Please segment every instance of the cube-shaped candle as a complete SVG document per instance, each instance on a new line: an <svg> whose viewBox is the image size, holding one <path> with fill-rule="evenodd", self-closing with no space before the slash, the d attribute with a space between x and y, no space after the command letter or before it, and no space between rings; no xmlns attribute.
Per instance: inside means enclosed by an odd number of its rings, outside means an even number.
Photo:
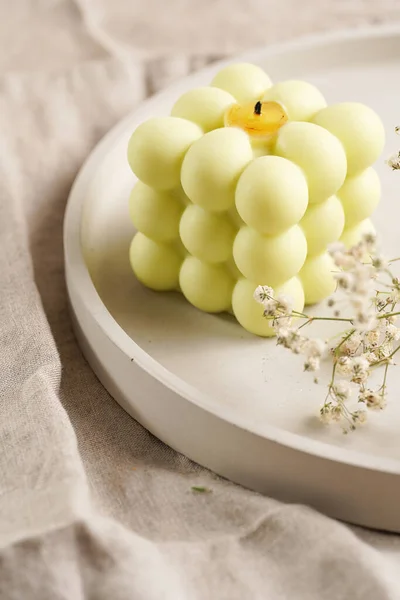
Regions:
<svg viewBox="0 0 400 600"><path fill-rule="evenodd" d="M157 291L180 291L193 306L210 313L231 312L247 331L269 337L274 332L252 296L257 285L267 285L292 297L296 311L302 311L304 304L316 304L334 291L333 265L327 251L328 245L341 239L348 247L358 242L363 233L373 230L370 218L380 199L380 182L372 165L383 150L384 132L380 118L368 107L358 103L345 103L328 106L317 88L303 81L285 81L273 85L263 70L256 66L242 63L222 68L209 86L191 90L178 99L169 117L155 117L140 125L129 140L128 161L138 180L130 197L130 214L137 231L130 248L130 261L137 278L146 286Z"/></svg>

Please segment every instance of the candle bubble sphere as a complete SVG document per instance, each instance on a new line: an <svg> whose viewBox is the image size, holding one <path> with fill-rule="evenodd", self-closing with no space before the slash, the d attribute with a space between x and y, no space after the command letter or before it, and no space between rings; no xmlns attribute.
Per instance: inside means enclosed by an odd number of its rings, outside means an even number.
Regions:
<svg viewBox="0 0 400 600"><path fill-rule="evenodd" d="M132 190L129 202L130 217L135 227L144 234L155 241L169 241L173 240L177 237L179 230L179 225L183 208L180 199L171 192L165 192L154 189L138 181Z"/></svg>
<svg viewBox="0 0 400 600"><path fill-rule="evenodd" d="M237 230L232 221L223 214L213 213L204 209L198 205L190 204L185 210L180 221L180 236L183 243L188 252L194 256L210 263L221 263L226 261L231 257L233 241Z"/></svg>
<svg viewBox="0 0 400 600"><path fill-rule="evenodd" d="M154 290L161 291L166 291L177 290L179 283L179 274L182 261L182 258L176 248L172 244L158 243L139 232L134 237L130 246L130 250L129 255L131 266L137 277L144 285Z"/></svg>
<svg viewBox="0 0 400 600"><path fill-rule="evenodd" d="M214 265L201 260L193 256L186 258L180 271L180 287L186 299L199 309L208 312L221 312L230 310L232 301L232 293L235 282L228 269L223 265Z"/></svg>
<svg viewBox="0 0 400 600"><path fill-rule="evenodd" d="M305 298L305 303L310 305L318 303L333 293L336 286L336 282L331 274L335 271L335 266L330 254L323 253L316 256L308 258L300 272L299 276L303 286Z"/></svg>
<svg viewBox="0 0 400 600"><path fill-rule="evenodd" d="M333 196L320 203L311 205L300 223L300 225L307 240L307 246L308 256L314 256L320 254L325 251L328 246L339 239L343 231L345 223L345 213L341 202L337 196Z"/></svg>
<svg viewBox="0 0 400 600"><path fill-rule="evenodd" d="M381 186L379 177L376 171L370 167L355 175L347 177L338 194L344 210L346 227L351 227L371 216L378 204L381 194Z"/></svg>
<svg viewBox="0 0 400 600"><path fill-rule="evenodd" d="M202 128L188 120L172 117L155 117L141 124L134 132L129 142L128 149L128 160L131 168L139 180L156 189L169 190L176 188L180 183L180 174L182 162L187 151L192 143L203 136Z"/></svg>
<svg viewBox="0 0 400 600"><path fill-rule="evenodd" d="M261 234L275 235L284 231L300 221L308 207L308 190L307 181L303 171L292 162L283 158L275 156L262 156L254 160L246 167L237 184L235 200L238 213L246 224L252 227Z"/></svg>
<svg viewBox="0 0 400 600"><path fill-rule="evenodd" d="M326 100L320 91L314 86L308 82L293 80L276 83L265 92L263 97L263 101L275 101L281 103L285 108L291 121L308 121L319 111L326 106Z"/></svg>
<svg viewBox="0 0 400 600"><path fill-rule="evenodd" d="M179 117L193 122L200 126L205 133L224 126L224 122L225 114L228 108L237 102L234 97L224 90L208 86L191 90L187 92L180 97L172 108L171 115L175 117Z"/></svg>
<svg viewBox="0 0 400 600"><path fill-rule="evenodd" d="M385 137L383 125L377 114L370 108L359 103L347 102L326 107L317 113L313 118L313 122L329 131L340 140L346 152L348 175L358 173L370 166L377 160L383 149Z"/></svg>
<svg viewBox="0 0 400 600"><path fill-rule="evenodd" d="M346 154L340 141L332 134L322 127L308 122L290 122L278 132L275 148L276 154L294 162L304 171L308 182L310 204L323 201L338 191L345 180L347 168Z"/></svg>
<svg viewBox="0 0 400 600"><path fill-rule="evenodd" d="M239 63L226 66L213 78L211 86L224 90L232 95L239 104L245 104L249 102L255 102L261 99L267 89L271 87L272 83L267 74L258 66L246 63Z"/></svg>
<svg viewBox="0 0 400 600"><path fill-rule="evenodd" d="M206 134L194 143L187 152L182 165L181 177L182 187L190 200L208 210L217 212L226 211L234 205L236 185L240 175L249 162L253 159L253 153L248 136L241 129L231 128L221 128Z"/></svg>

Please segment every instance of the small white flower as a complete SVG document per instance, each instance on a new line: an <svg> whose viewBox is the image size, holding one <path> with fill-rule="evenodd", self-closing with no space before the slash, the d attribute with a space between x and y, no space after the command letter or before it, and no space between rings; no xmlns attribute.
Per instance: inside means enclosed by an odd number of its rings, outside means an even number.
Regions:
<svg viewBox="0 0 400 600"><path fill-rule="evenodd" d="M391 343L384 342L381 346L380 345L376 352L378 353L379 359L387 358L390 355L392 351L392 347Z"/></svg>
<svg viewBox="0 0 400 600"><path fill-rule="evenodd" d="M350 360L352 360L353 368L357 368L363 370L369 369L368 368L369 364L364 354L361 355Z"/></svg>
<svg viewBox="0 0 400 600"><path fill-rule="evenodd" d="M307 357L311 358L312 357L321 358L325 352L326 346L325 342L320 339L309 339L304 346L304 353Z"/></svg>
<svg viewBox="0 0 400 600"><path fill-rule="evenodd" d="M347 266L349 264L348 257L346 254L340 251L335 251L335 252L331 254L334 264L339 268L346 268L346 264Z"/></svg>
<svg viewBox="0 0 400 600"><path fill-rule="evenodd" d="M373 246L376 244L377 238L376 234L375 234L372 232L367 232L369 233L364 233L362 237L363 242L368 246Z"/></svg>
<svg viewBox="0 0 400 600"><path fill-rule="evenodd" d="M295 354L300 354L302 348L306 339L298 333L297 329L288 327L283 327L277 331L277 345L281 345L285 348L289 349Z"/></svg>
<svg viewBox="0 0 400 600"><path fill-rule="evenodd" d="M391 156L386 162L393 170L397 170L400 169L400 152L397 152Z"/></svg>
<svg viewBox="0 0 400 600"><path fill-rule="evenodd" d="M352 363L351 359L347 356L342 356L337 360L336 365L337 371L343 375L350 375L352 371Z"/></svg>
<svg viewBox="0 0 400 600"><path fill-rule="evenodd" d="M276 331L277 341L277 345L282 345L287 348L289 348L288 343L291 338L292 337L295 330L292 329L288 327L281 327Z"/></svg>
<svg viewBox="0 0 400 600"><path fill-rule="evenodd" d="M278 306L279 310L280 310L286 314L291 314L293 308L293 304L292 299L283 294L279 294L276 299Z"/></svg>
<svg viewBox="0 0 400 600"><path fill-rule="evenodd" d="M369 373L369 368L370 364L367 358L363 355L359 356L351 359L352 365L352 382L359 384L363 383L367 380Z"/></svg>
<svg viewBox="0 0 400 600"><path fill-rule="evenodd" d="M333 257L335 253L340 253L345 254L346 252L346 248L344 243L342 242L337 241L332 243L328 246L328 250L329 254Z"/></svg>
<svg viewBox="0 0 400 600"><path fill-rule="evenodd" d="M400 329L396 327L396 326L392 324L388 324L385 329L386 335L389 340L399 341L400 337Z"/></svg>
<svg viewBox="0 0 400 600"><path fill-rule="evenodd" d="M337 405L332 406L331 413L332 417L331 417L333 421L339 422L342 418L343 415L341 406L337 404Z"/></svg>
<svg viewBox="0 0 400 600"><path fill-rule="evenodd" d="M349 290L352 286L354 281L354 277L351 273L347 272L339 272L341 273L336 273L334 274L334 278L336 279L338 287L344 290Z"/></svg>
<svg viewBox="0 0 400 600"><path fill-rule="evenodd" d="M304 366L304 371L316 371L320 369L320 358L315 356L311 356L305 361Z"/></svg>
<svg viewBox="0 0 400 600"><path fill-rule="evenodd" d="M342 343L340 349L343 354L350 355L354 354L359 348L362 341L362 337L361 337L360 333L356 332L352 334L352 335L349 339Z"/></svg>
<svg viewBox="0 0 400 600"><path fill-rule="evenodd" d="M361 241L349 250L349 254L354 257L357 261L362 261L365 255L367 250L366 245L363 241Z"/></svg>
<svg viewBox="0 0 400 600"><path fill-rule="evenodd" d="M271 299L267 300L267 299L262 302L264 309L264 316L269 317L274 317L276 314L277 308L277 304L275 300Z"/></svg>
<svg viewBox="0 0 400 600"><path fill-rule="evenodd" d="M378 344L381 334L380 330L378 329L373 329L371 330L366 332L365 337L365 339L369 344L374 345Z"/></svg>
<svg viewBox="0 0 400 600"><path fill-rule="evenodd" d="M365 357L369 363L370 364L372 364L378 360L378 358L375 353L376 352L369 352L364 354Z"/></svg>
<svg viewBox="0 0 400 600"><path fill-rule="evenodd" d="M340 400L343 401L348 399L351 395L351 387L348 381L344 380L337 380L332 387L332 391L335 396Z"/></svg>
<svg viewBox="0 0 400 600"><path fill-rule="evenodd" d="M290 349L291 350L293 354L301 354L302 352L303 347L303 343L300 338L299 340L295 341L291 344Z"/></svg>
<svg viewBox="0 0 400 600"><path fill-rule="evenodd" d="M256 301L261 304L263 304L267 301L274 297L274 291L271 287L267 286L258 286L255 291L253 296Z"/></svg>
<svg viewBox="0 0 400 600"><path fill-rule="evenodd" d="M375 305L378 312L379 312L385 309L388 303L386 298L378 297L377 296L374 300Z"/></svg>
<svg viewBox="0 0 400 600"><path fill-rule="evenodd" d="M397 304L399 301L400 303L400 290L396 288L395 288L391 291L390 296L390 298L388 298L388 303L390 304L392 303Z"/></svg>
<svg viewBox="0 0 400 600"><path fill-rule="evenodd" d="M378 271L383 271L388 268L388 262L385 258L380 256L377 256L372 259L372 266Z"/></svg>
<svg viewBox="0 0 400 600"><path fill-rule="evenodd" d="M342 265L342 269L346 271L350 271L351 270L355 267L357 263L354 257L348 254L346 254L343 261Z"/></svg>
<svg viewBox="0 0 400 600"><path fill-rule="evenodd" d="M353 294L350 299L354 307L361 304L369 303L372 290L372 281L370 273L366 274L364 270L360 270L359 272L353 272L353 283L350 289Z"/></svg>
<svg viewBox="0 0 400 600"><path fill-rule="evenodd" d="M379 329L381 333L384 333L386 329L386 326L390 323L388 319L378 319L378 324L376 329Z"/></svg>
<svg viewBox="0 0 400 600"><path fill-rule="evenodd" d="M383 409L386 405L386 400L383 394L374 391L369 389L365 389L359 396L359 401L365 403L367 407L373 410L378 410Z"/></svg>
<svg viewBox="0 0 400 600"><path fill-rule="evenodd" d="M325 424L329 424L332 420L332 414L331 405L325 405L321 407L320 412L320 418L321 422Z"/></svg>
<svg viewBox="0 0 400 600"><path fill-rule="evenodd" d="M277 334L279 333L281 329L290 329L292 324L292 320L291 316L287 315L276 314L274 319L272 323L272 326Z"/></svg>
<svg viewBox="0 0 400 600"><path fill-rule="evenodd" d="M352 418L354 423L359 424L363 424L367 421L368 415L367 411L365 410L357 410L352 413Z"/></svg>
<svg viewBox="0 0 400 600"><path fill-rule="evenodd" d="M388 316L387 321L391 324L392 324L396 323L397 319L397 316L394 315L389 317Z"/></svg>

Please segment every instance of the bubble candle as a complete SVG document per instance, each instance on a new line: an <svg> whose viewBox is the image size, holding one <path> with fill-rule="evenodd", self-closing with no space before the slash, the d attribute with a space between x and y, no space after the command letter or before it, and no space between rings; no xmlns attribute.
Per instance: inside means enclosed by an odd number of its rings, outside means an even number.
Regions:
<svg viewBox="0 0 400 600"><path fill-rule="evenodd" d="M193 306L210 313L231 312L247 331L269 337L273 332L252 295L257 285L269 285L293 298L295 310L301 311L304 305L319 302L331 294L335 287L332 262L325 249L331 243L340 239L349 246L358 242L364 232L374 230L369 218L379 202L381 185L372 165L383 150L384 132L380 118L368 107L358 103L344 103L328 106L320 91L308 82L284 81L273 85L263 70L254 65L240 63L223 68L209 85L188 91L176 101L169 117L155 117L143 123L133 132L128 149L128 162L138 179L129 200L130 216L137 230L130 248L130 262L135 275L145 286L158 291L180 291Z"/></svg>

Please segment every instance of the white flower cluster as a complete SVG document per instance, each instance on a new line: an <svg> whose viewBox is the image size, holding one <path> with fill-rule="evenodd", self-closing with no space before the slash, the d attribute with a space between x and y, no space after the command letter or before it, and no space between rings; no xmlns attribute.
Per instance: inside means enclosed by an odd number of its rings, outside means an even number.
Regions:
<svg viewBox="0 0 400 600"><path fill-rule="evenodd" d="M274 290L268 286L258 286L254 293L255 300L264 306L264 315L273 319L274 323L274 327L281 327L283 323L288 323L288 321L283 321L280 319L287 319L288 315L290 315L292 311L292 303L290 299L283 294L279 294L275 299L274 294Z"/></svg>
<svg viewBox="0 0 400 600"><path fill-rule="evenodd" d="M390 168L391 168L394 170L399 170L400 168L400 152L396 152L386 161Z"/></svg>
<svg viewBox="0 0 400 600"><path fill-rule="evenodd" d="M391 261L387 261L377 250L375 235L366 234L360 243L348 250L341 244L335 244L329 251L338 270L334 275L337 282L337 289L345 299L338 302L332 297L327 304L333 311L333 317L310 316L293 310L291 300L282 295L274 296L274 290L267 286L259 286L255 292L255 299L264 306L264 316L269 319L276 333L277 343L295 354L301 354L304 358L304 370L314 372L320 369L321 361L326 357L332 357L332 375L325 400L320 412L322 422L341 422L346 433L367 420L367 409L376 410L383 409L386 404L386 378L389 365L393 363L393 357L400 348L396 343L400 338L400 330L395 324L398 313L396 307L400 300L400 281L391 274ZM305 336L303 327L319 320L334 320L346 322L348 329L340 335L339 342L332 347L322 340ZM383 383L377 391L367 386L371 373L378 366L384 367ZM342 303L351 316L344 318L336 307ZM356 396L358 408L349 408L348 401L351 396ZM303 321L296 327L296 320Z"/></svg>
<svg viewBox="0 0 400 600"><path fill-rule="evenodd" d="M399 151L395 153L386 161L386 162L391 169L395 170L399 170L400 168L400 153ZM399 135L400 135L400 126L396 126L398 127L395 127L395 133Z"/></svg>
<svg viewBox="0 0 400 600"><path fill-rule="evenodd" d="M300 334L298 328L293 326L293 320L301 315L292 309L292 301L283 294L274 297L274 290L268 286L258 286L254 294L254 299L264 306L264 316L270 319L273 327L276 333L277 341L277 345L281 345L295 354L301 354L305 356L304 370L309 371L317 371L320 367L320 362L326 350L326 345L322 340L309 338Z"/></svg>
<svg viewBox="0 0 400 600"><path fill-rule="evenodd" d="M376 313L374 304L371 300L374 296L374 282L378 273L388 267L384 258L377 255L369 261L368 260L375 248L375 235L369 234L364 236L363 240L350 250L346 250L343 244L336 244L330 248L330 253L336 266L341 270L334 274L339 289L346 294L348 303L354 316L353 323L355 329L360 332L367 332L377 327Z"/></svg>

